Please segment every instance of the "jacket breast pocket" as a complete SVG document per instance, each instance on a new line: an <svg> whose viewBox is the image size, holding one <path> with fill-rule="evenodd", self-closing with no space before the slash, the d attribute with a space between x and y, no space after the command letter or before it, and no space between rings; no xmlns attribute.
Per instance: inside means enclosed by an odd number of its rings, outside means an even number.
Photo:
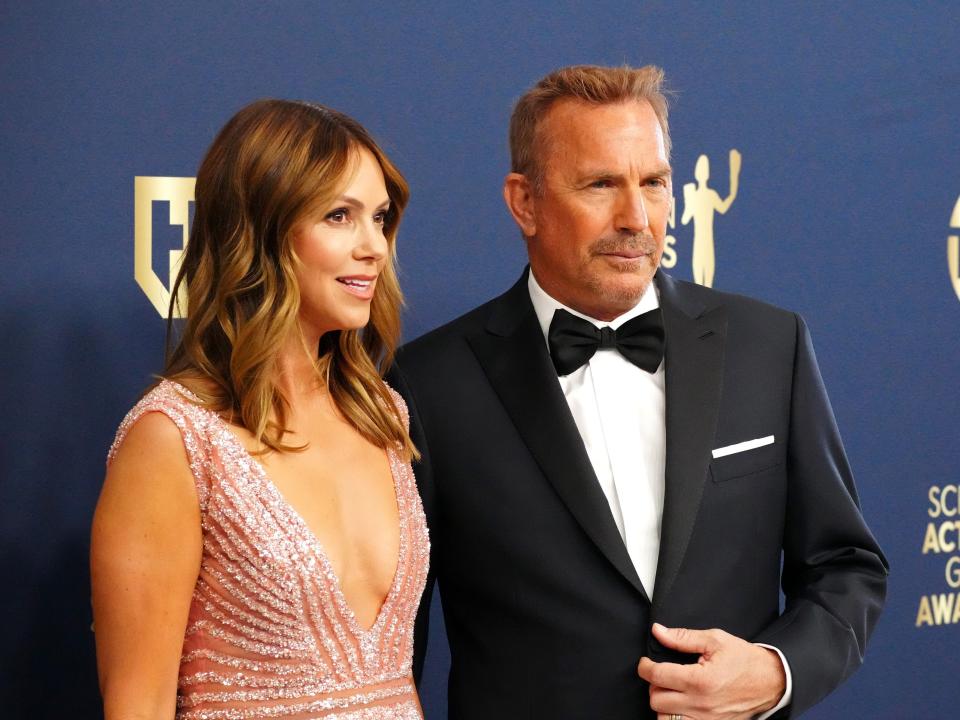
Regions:
<svg viewBox="0 0 960 720"><path fill-rule="evenodd" d="M755 475L783 464L783 447L779 442L774 443L713 459L710 465L710 472L714 482L719 483Z"/></svg>

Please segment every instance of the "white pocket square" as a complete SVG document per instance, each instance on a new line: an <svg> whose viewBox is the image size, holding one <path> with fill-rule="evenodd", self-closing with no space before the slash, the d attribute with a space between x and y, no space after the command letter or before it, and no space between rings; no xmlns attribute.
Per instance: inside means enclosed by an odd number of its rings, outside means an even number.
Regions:
<svg viewBox="0 0 960 720"><path fill-rule="evenodd" d="M715 449L712 452L712 457L715 459L769 445L774 443L775 439L773 435L755 439Z"/></svg>

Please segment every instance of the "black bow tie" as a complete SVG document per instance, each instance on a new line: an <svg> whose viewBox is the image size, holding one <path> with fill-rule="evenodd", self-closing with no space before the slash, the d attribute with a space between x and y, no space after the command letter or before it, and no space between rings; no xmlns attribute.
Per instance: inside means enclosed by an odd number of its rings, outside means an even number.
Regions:
<svg viewBox="0 0 960 720"><path fill-rule="evenodd" d="M548 343L553 364L559 376L568 375L589 361L599 348L613 348L622 354L627 360L649 373L655 372L660 365L664 352L664 334L661 309L656 308L630 320L615 330L609 327L598 328L590 322L561 309L555 311L548 333Z"/></svg>

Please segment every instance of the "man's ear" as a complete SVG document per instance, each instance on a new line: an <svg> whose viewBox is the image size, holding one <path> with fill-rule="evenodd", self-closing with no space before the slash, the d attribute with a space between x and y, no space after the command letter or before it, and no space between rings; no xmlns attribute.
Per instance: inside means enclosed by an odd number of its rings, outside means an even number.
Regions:
<svg viewBox="0 0 960 720"><path fill-rule="evenodd" d="M534 208L535 200L530 182L525 175L511 172L504 179L503 194L505 202L511 214L521 230L524 236L529 238L536 236L536 225Z"/></svg>

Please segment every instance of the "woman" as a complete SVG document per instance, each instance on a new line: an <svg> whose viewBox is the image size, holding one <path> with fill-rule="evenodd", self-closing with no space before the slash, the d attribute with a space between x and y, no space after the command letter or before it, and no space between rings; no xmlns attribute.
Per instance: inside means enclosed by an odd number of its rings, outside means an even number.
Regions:
<svg viewBox="0 0 960 720"><path fill-rule="evenodd" d="M195 221L173 295L186 284L190 315L160 381L124 419L109 454L107 475L93 522L91 558L98 664L106 718L186 718L421 718L411 674L412 625L426 576L429 546L423 514L408 461L417 454L408 435L404 402L380 379L398 340L401 296L392 262L398 223L409 193L402 177L359 123L337 112L316 105L266 99L242 109L219 133L197 172Z"/></svg>

